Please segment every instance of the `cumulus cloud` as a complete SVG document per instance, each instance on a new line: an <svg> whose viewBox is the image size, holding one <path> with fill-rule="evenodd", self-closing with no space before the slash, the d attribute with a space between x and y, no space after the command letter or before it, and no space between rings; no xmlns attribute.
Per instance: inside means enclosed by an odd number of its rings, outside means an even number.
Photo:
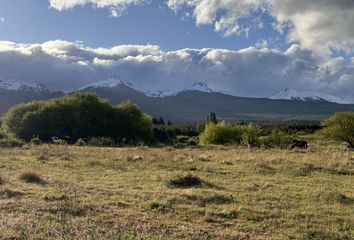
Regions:
<svg viewBox="0 0 354 240"><path fill-rule="evenodd" d="M175 11L187 11L191 9L198 25L205 24L214 24L216 32L221 32L225 35L238 34L242 32L248 32L249 28L254 26L244 25L242 18L252 17L252 14L259 11L269 13L274 19L273 27L282 33L286 27L290 29L288 37L290 42L300 42L303 48L314 49L320 52L327 52L332 49L349 51L347 52L353 52L354 46L354 1L352 0L282 0L168 0L167 5ZM248 20L248 25L252 22Z"/></svg>
<svg viewBox="0 0 354 240"><path fill-rule="evenodd" d="M310 49L315 49L317 52L328 53L333 50L342 50L353 53L354 45L354 0L245 0L165 0L169 8L176 12L181 11L186 12L188 17L191 10L197 25L208 25L213 24L216 32L220 32L226 36L243 33L247 36L252 28L257 28L264 27L264 23L259 18L260 13L267 14L274 18L273 28L281 33L288 32L288 38L289 42L298 42L304 47ZM51 8L61 11L89 4L98 8L108 8L111 12L111 16L120 16L129 6L138 5L144 5L152 0L49 0Z"/></svg>
<svg viewBox="0 0 354 240"><path fill-rule="evenodd" d="M298 45L294 45L284 52L264 47L263 49L251 48L234 51L222 49L185 49L167 52L154 45L123 45L110 48L90 48L79 42L69 42L57 40L38 44L22 44L10 42L0 42L0 78L11 79L26 79L30 81L41 82L53 89L68 90L81 87L86 84L113 76L117 77L124 81L130 82L139 88L152 90L181 89L198 81L202 81L209 85L213 90L235 95L257 97L269 97L273 92L287 88L299 90L317 90L354 100L354 69L353 64L341 58L324 60L309 50L303 49Z"/></svg>
<svg viewBox="0 0 354 240"><path fill-rule="evenodd" d="M5 18L4 17L0 17L0 25L5 23Z"/></svg>
<svg viewBox="0 0 354 240"><path fill-rule="evenodd" d="M149 2L149 0L49 0L50 4L51 7L60 11L67 10L73 8L77 6L82 6L88 4L90 4L95 7L100 8L107 8L111 11L111 16L116 17L120 16L129 6L138 5L144 4Z"/></svg>

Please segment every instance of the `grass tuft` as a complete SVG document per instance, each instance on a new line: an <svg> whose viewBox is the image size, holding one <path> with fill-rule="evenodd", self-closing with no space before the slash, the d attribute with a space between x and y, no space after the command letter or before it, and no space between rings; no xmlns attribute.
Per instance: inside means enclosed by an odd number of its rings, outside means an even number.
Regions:
<svg viewBox="0 0 354 240"><path fill-rule="evenodd" d="M4 179L1 175L0 178L0 185L6 184L5 183L5 177Z"/></svg>
<svg viewBox="0 0 354 240"><path fill-rule="evenodd" d="M8 189L4 189L6 190L0 191L0 198L10 199L11 198L19 197L24 194L21 192L15 191Z"/></svg>
<svg viewBox="0 0 354 240"><path fill-rule="evenodd" d="M40 176L38 173L31 171L27 171L29 172L22 172L24 173L20 174L19 179L25 182L29 183L44 184L45 182Z"/></svg>
<svg viewBox="0 0 354 240"><path fill-rule="evenodd" d="M200 187L202 186L204 181L200 178L191 174L189 174L185 176L181 176L174 179L171 179L169 182L169 186L175 188L185 188L196 187Z"/></svg>

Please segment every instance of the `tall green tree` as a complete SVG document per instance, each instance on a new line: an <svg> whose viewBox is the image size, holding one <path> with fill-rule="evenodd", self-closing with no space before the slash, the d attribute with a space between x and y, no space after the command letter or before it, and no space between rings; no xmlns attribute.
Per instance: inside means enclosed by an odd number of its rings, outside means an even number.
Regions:
<svg viewBox="0 0 354 240"><path fill-rule="evenodd" d="M321 124L323 128L317 132L317 134L328 138L345 142L349 145L350 148L354 149L354 112L340 112L335 114L327 119L323 120Z"/></svg>
<svg viewBox="0 0 354 240"><path fill-rule="evenodd" d="M209 123L216 124L218 123L217 117L216 119L216 114L214 112L210 112L208 116L207 117L206 124L211 124Z"/></svg>

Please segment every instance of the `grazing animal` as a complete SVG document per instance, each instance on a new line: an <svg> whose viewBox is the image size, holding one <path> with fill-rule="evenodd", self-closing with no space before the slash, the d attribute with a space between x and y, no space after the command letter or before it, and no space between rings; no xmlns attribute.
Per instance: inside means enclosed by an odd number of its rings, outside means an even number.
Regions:
<svg viewBox="0 0 354 240"><path fill-rule="evenodd" d="M259 142L255 141L250 141L248 144L248 148L251 149L255 148L260 149L261 146Z"/></svg>
<svg viewBox="0 0 354 240"><path fill-rule="evenodd" d="M297 140L293 140L293 143L291 147L292 151L295 148L303 149L307 149L308 147L308 143L307 141Z"/></svg>

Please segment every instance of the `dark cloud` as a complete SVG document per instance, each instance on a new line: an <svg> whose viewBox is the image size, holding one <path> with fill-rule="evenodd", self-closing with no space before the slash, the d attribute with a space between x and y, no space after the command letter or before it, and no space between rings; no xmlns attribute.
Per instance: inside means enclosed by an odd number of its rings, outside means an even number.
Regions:
<svg viewBox="0 0 354 240"><path fill-rule="evenodd" d="M9 42L0 42L0 77L7 79L26 79L30 81L41 82L54 89L68 90L78 88L91 82L105 79L113 75L124 81L130 82L142 89L180 89L199 81L205 82L214 90L235 95L258 97L269 97L273 92L287 88L300 90L309 90L324 91L347 99L354 100L352 93L354 89L354 68L343 58L326 59L297 45L293 45L285 52L265 48L261 49L249 48L236 51L217 49L185 49L177 51L165 52L161 50L156 46L149 45L143 46L125 45L112 48L89 48L80 43L60 41L53 41L40 44L17 44Z"/></svg>

